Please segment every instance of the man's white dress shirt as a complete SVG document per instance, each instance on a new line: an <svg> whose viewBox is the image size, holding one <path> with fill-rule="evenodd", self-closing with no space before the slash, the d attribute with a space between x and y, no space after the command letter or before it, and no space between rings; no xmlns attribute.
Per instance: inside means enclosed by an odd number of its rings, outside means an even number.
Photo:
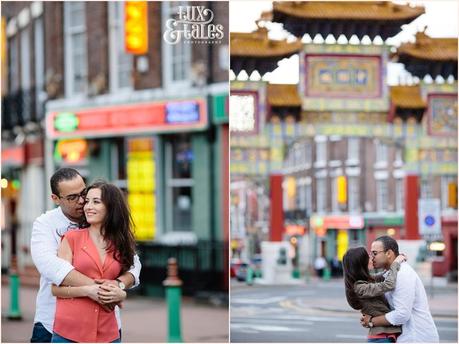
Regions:
<svg viewBox="0 0 459 344"><path fill-rule="evenodd" d="M61 241L61 237L69 230L78 228L77 224L73 223L65 216L60 207L58 207L41 215L34 221L31 240L31 255L34 263L41 275L40 280L40 288L36 300L36 310L34 323L41 322L46 329L52 333L55 314L56 302L56 298L52 295L51 288L52 284L60 285L66 277L74 268L68 261L57 257L58 248ZM129 271L134 277L135 281L134 286L139 285L139 277L141 268L141 264L137 255L134 256L134 265ZM121 328L121 324L119 308L118 305L115 309L116 318L118 323L118 328Z"/></svg>
<svg viewBox="0 0 459 344"><path fill-rule="evenodd" d="M393 310L385 315L386 319L393 325L402 325L402 334L398 337L397 342L422 343L420 342L439 343L439 337L438 332L429 309L427 297L424 286L418 275L408 263L403 262L397 275L396 287L393 291L385 293L386 298Z"/></svg>

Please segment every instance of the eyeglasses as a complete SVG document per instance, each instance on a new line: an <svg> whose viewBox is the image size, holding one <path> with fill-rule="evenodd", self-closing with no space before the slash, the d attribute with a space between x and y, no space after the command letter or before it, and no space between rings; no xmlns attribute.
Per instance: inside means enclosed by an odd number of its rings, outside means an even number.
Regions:
<svg viewBox="0 0 459 344"><path fill-rule="evenodd" d="M65 199L69 202L73 202L77 201L81 198L83 198L83 200L86 196L86 189L84 189L81 193L77 194L73 194L65 196L59 196L60 199Z"/></svg>
<svg viewBox="0 0 459 344"><path fill-rule="evenodd" d="M387 252L384 250L380 251L371 251L370 254L372 257L376 257L378 254L382 252Z"/></svg>

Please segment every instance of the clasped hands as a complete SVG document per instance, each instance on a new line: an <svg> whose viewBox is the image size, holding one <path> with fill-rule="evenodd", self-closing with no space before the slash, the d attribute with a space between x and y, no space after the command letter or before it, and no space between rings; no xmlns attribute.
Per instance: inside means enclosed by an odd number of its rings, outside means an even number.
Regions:
<svg viewBox="0 0 459 344"><path fill-rule="evenodd" d="M125 291L118 287L118 283L114 280L100 279L96 279L95 284L87 286L88 297L95 301L99 303L103 309L107 312L113 311L116 305L122 308L122 301L125 299L127 295Z"/></svg>
<svg viewBox="0 0 459 344"><path fill-rule="evenodd" d="M368 323L370 319L370 315L369 315L362 313L360 319L360 324L364 327L369 328L369 327Z"/></svg>

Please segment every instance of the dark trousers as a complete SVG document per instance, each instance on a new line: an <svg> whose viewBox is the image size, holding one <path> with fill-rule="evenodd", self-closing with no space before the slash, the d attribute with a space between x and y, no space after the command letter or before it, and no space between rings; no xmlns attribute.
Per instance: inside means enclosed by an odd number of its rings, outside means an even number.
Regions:
<svg viewBox="0 0 459 344"><path fill-rule="evenodd" d="M395 342L394 338L368 338L367 342L370 343L395 343Z"/></svg>
<svg viewBox="0 0 459 344"><path fill-rule="evenodd" d="M53 334L47 331L45 327L42 325L43 324L39 322L34 324L33 330L32 337L30 341L32 343L51 343L52 338ZM119 340L121 341L122 331L120 328L119 332L120 336Z"/></svg>
<svg viewBox="0 0 459 344"><path fill-rule="evenodd" d="M39 322L34 324L33 330L32 337L30 341L32 343L50 343L51 341L52 335L53 334L46 330L42 323Z"/></svg>

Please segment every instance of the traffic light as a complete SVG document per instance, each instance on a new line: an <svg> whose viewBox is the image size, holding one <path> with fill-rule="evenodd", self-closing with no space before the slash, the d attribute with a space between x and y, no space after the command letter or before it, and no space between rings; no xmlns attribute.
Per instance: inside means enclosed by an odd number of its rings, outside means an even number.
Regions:
<svg viewBox="0 0 459 344"><path fill-rule="evenodd" d="M343 204L345 204L347 201L347 181L345 176L340 176L338 177L337 178L337 199L338 203Z"/></svg>
<svg viewBox="0 0 459 344"><path fill-rule="evenodd" d="M456 209L458 204L457 203L458 199L457 190L457 184L453 182L448 184L448 206L451 208Z"/></svg>
<svg viewBox="0 0 459 344"><path fill-rule="evenodd" d="M125 49L127 53L142 55L147 53L148 49L148 22L147 1L125 1Z"/></svg>

